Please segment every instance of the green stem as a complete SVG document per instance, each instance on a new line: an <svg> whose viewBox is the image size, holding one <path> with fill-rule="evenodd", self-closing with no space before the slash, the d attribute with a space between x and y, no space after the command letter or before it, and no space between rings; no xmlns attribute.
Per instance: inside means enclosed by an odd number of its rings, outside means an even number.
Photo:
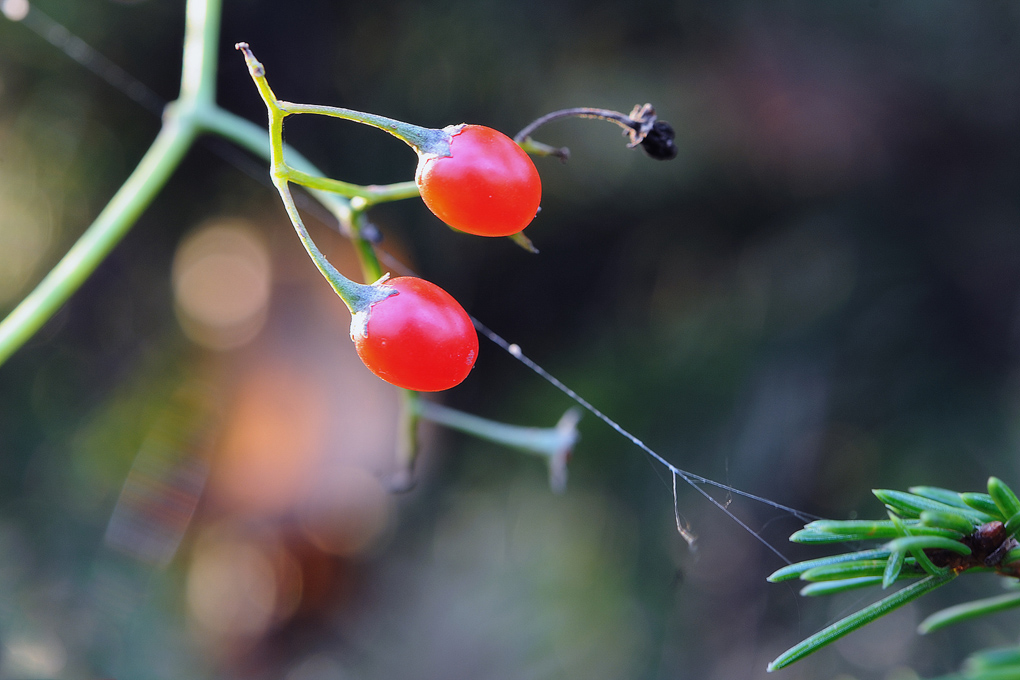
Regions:
<svg viewBox="0 0 1020 680"><path fill-rule="evenodd" d="M308 188L311 194L332 213L354 245L360 261L365 281L375 281L382 277L383 272L372 244L362 237L361 227L364 217L364 202L359 202L358 209L353 209L352 202L333 192L312 188ZM269 134L265 128L217 107L201 107L194 112L204 131L221 136L271 162L272 142ZM284 152L290 160L290 168L317 175L321 174L315 166L297 151L284 145Z"/></svg>
<svg viewBox="0 0 1020 680"><path fill-rule="evenodd" d="M274 173L272 179L279 193L296 232L306 251L323 276L352 313L356 314L384 298L396 293L396 289L386 286L382 287L357 283L341 274L328 260L313 241L302 220L295 204L286 179ZM282 146L275 141L280 138L275 134L271 134L273 141L273 156L282 153ZM283 121L271 120L271 126ZM272 165L278 165L275 158Z"/></svg>
<svg viewBox="0 0 1020 680"><path fill-rule="evenodd" d="M319 175L315 175L300 171L293 167L287 167L285 171L288 180L297 184L311 188L339 194L351 198L361 198L361 205L366 206L376 203L411 198L419 196L419 190L415 181L404 182L383 186L374 185L364 186L341 181Z"/></svg>
<svg viewBox="0 0 1020 680"><path fill-rule="evenodd" d="M446 407L430 401L415 399L408 403L408 408L413 408L416 415L449 428L528 453L541 455L547 459L550 485L554 492L561 492L565 490L567 479L567 463L579 436L576 428L580 415L579 410L569 409L553 428L544 428L517 426L491 420Z"/></svg>
<svg viewBox="0 0 1020 680"><path fill-rule="evenodd" d="M218 48L222 9L220 0L188 0L186 7L186 21L185 38L182 62L182 79L179 100L199 104L214 104L215 100Z"/></svg>
<svg viewBox="0 0 1020 680"><path fill-rule="evenodd" d="M194 114L203 131L221 136L233 142L252 153L269 161L271 156L271 142L266 128L215 106L195 108ZM310 189L315 198L334 215L343 226L347 227L351 219L351 206L347 199L337 194L322 190ZM313 164L297 151L285 145L286 156L290 159L293 167L312 174L321 174Z"/></svg>
<svg viewBox="0 0 1020 680"><path fill-rule="evenodd" d="M289 188L289 169L284 160L282 136L283 121L287 114L278 106L278 102L266 79L263 65L257 61L246 43L237 43L236 48L242 51L251 76L257 87L266 105L269 121L271 179L281 197L286 211L299 238L316 267L349 309L354 316L373 304L397 292L391 287L356 283L343 275L332 265L315 244L302 220Z"/></svg>
<svg viewBox="0 0 1020 680"><path fill-rule="evenodd" d="M571 449L576 442L577 434L573 428L574 420L566 427L559 426L550 428L530 427L513 425L491 420L450 408L437 403L419 399L416 405L418 414L423 418L461 432L482 437L490 441L526 452L547 456L559 455Z"/></svg>
<svg viewBox="0 0 1020 680"><path fill-rule="evenodd" d="M410 390L400 389L400 411L398 419L398 427L396 453L396 471L388 478L388 487L391 491L400 493L408 491L414 486L414 467L418 452L418 423L419 419L418 404L421 398L419 393Z"/></svg>
<svg viewBox="0 0 1020 680"><path fill-rule="evenodd" d="M350 226L352 238L362 271L366 281L377 281L384 275L373 244L362 237L365 214L365 210L353 210L351 215Z"/></svg>
<svg viewBox="0 0 1020 680"><path fill-rule="evenodd" d="M552 156L560 158L564 163L570 158L570 150L566 147L555 147L533 140L530 136L520 140L516 140L523 150L530 155L537 156Z"/></svg>
<svg viewBox="0 0 1020 680"><path fill-rule="evenodd" d="M274 185L289 197L288 181L306 180L310 189L324 205L332 209L340 222L347 227L355 246L366 281L374 281L382 277L382 269L372 244L362 237L363 212L374 203L417 195L417 187L413 182L381 187L359 187L322 178L318 170L300 154L291 153L295 166L288 165L284 159L284 146L282 140L282 125L287 113L282 110L265 76L264 67L257 60L246 43L238 43L235 47L242 51L250 73L267 108L269 116L269 157ZM321 255L307 234L291 198L288 210L306 248L317 265L336 290L340 275ZM256 143L259 153L266 154L265 133L258 135L259 142L255 142L252 133L244 132L244 143ZM332 191L342 186L346 189L359 189L351 201L339 200ZM218 120L224 128L234 128L223 117L219 115ZM342 195L348 191L339 191Z"/></svg>
<svg viewBox="0 0 1020 680"><path fill-rule="evenodd" d="M299 238L316 267L352 313L356 314L365 310L373 304L397 292L394 288L389 286L362 284L353 281L342 274L332 265L315 244L302 221L286 180L278 180L275 176L273 180Z"/></svg>
<svg viewBox="0 0 1020 680"><path fill-rule="evenodd" d="M641 121L636 121L632 117L619 112L600 108L584 107L575 107L552 112L537 119L521 130L514 136L514 140L520 144L524 142L539 127L555 120L570 117L604 120L615 124L627 131L633 131L641 128Z"/></svg>
<svg viewBox="0 0 1020 680"><path fill-rule="evenodd" d="M196 137L197 129L191 121L168 115L160 132L136 168L96 219L58 263L0 324L0 365L4 362L50 319L92 273L128 231L170 177Z"/></svg>
<svg viewBox="0 0 1020 680"><path fill-rule="evenodd" d="M221 8L220 0L187 0L181 97L167 109L160 132L133 172L94 221L60 261L0 324L0 365L4 362L52 317L89 276L130 229L144 210L163 187L194 141L199 131L196 112L204 106L214 106L216 54Z"/></svg>
<svg viewBox="0 0 1020 680"><path fill-rule="evenodd" d="M295 114L311 114L328 116L361 123L384 131L396 137L413 148L417 153L442 156L449 156L449 139L450 133L445 130L428 128L377 115L344 108L318 105L299 104L291 102L276 100L276 104L286 115Z"/></svg>
<svg viewBox="0 0 1020 680"><path fill-rule="evenodd" d="M388 132L411 146L420 154L439 155L449 155L449 135L447 131L427 128L376 115L335 107L296 104L279 100L268 84L264 67L255 57L247 43L236 43L235 48L242 51L247 65L260 94L269 109L282 119L289 115L304 113L330 116L362 123ZM415 197L420 194L415 182L404 182L387 185L373 185L363 186L326 178L310 164L305 168L287 165L281 152L278 165L272 170L290 181L321 191L333 192L357 200L359 209L364 209L378 203ZM282 140L282 122L280 132Z"/></svg>

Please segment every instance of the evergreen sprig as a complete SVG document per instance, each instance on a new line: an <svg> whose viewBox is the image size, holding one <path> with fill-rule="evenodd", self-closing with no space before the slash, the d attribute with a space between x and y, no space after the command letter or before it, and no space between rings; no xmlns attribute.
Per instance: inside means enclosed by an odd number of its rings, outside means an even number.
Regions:
<svg viewBox="0 0 1020 680"><path fill-rule="evenodd" d="M992 476L988 482L988 493L960 493L936 487L920 486L910 488L908 492L880 489L872 492L886 506L888 520L817 520L807 524L789 538L794 542L812 544L872 541L884 541L879 547L810 560L782 567L767 579L773 583L798 578L809 583L800 591L805 596L822 596L876 585L886 590L899 581L912 580L910 584L819 631L783 653L768 666L769 671L783 668L969 571L993 572L1014 579L1020 578L1020 547L1014 535L1020 527L1020 499L1004 482ZM1020 592L956 605L928 617L918 628L924 634L961 621L1020 606ZM973 680L1020 677L1020 647L980 652L969 658L958 677Z"/></svg>

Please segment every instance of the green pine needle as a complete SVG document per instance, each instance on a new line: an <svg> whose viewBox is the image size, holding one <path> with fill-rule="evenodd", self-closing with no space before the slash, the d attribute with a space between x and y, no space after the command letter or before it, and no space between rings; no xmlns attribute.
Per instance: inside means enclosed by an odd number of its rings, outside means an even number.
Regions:
<svg viewBox="0 0 1020 680"><path fill-rule="evenodd" d="M920 518L922 524L931 527L938 527L958 532L961 536L970 534L979 523L974 522L970 517L961 513L953 512L945 512L933 510L926 510L921 513Z"/></svg>
<svg viewBox="0 0 1020 680"><path fill-rule="evenodd" d="M768 666L769 672L790 665L839 638L950 581L963 572L995 572L1017 583L1018 569L1006 566L1020 561L1020 550L1012 536L1020 530L1020 500L1010 488L994 477L988 481L989 494L959 493L937 487L916 486L905 492L877 488L873 493L888 509L888 520L815 520L791 536L791 541L803 543L885 541L879 548L846 553L793 564L776 571L768 579L775 582L798 578L810 582L801 589L802 596L828 595L879 584L884 590L900 580L922 578L829 626L786 651ZM1020 606L1020 591L972 602L940 611L924 620L919 629L924 634L960 621ZM961 675L941 679L994 680L1001 678L1020 680L1020 646L1015 657L1002 662L1008 652L996 652L997 665L991 667L990 656L974 656ZM1006 526L1006 534L999 525L981 526L1000 521Z"/></svg>
<svg viewBox="0 0 1020 680"><path fill-rule="evenodd" d="M956 508L967 509L971 508L963 500L960 493L942 488L926 486L915 486L909 488L908 491L916 495L934 500Z"/></svg>
<svg viewBox="0 0 1020 680"><path fill-rule="evenodd" d="M894 549L887 560L881 581L883 590L888 588L896 581L900 574L906 554L906 550L900 550Z"/></svg>
<svg viewBox="0 0 1020 680"><path fill-rule="evenodd" d="M946 550L963 555L968 555L972 552L971 548L957 540L935 536L908 536L895 539L889 542L886 547L893 551L901 550L905 551L912 550L939 549Z"/></svg>
<svg viewBox="0 0 1020 680"><path fill-rule="evenodd" d="M850 578L839 580L830 580L810 583L802 588L799 592L801 596L812 597L830 595L880 584L884 581L881 575L876 576L863 576Z"/></svg>
<svg viewBox="0 0 1020 680"><path fill-rule="evenodd" d="M929 576L898 591L842 619L813 635L786 651L767 666L769 672L783 668L805 657L838 639L933 590L951 581L956 576L952 571L944 574Z"/></svg>
<svg viewBox="0 0 1020 680"><path fill-rule="evenodd" d="M988 494L971 492L960 493L961 498L968 506L985 514L993 518L993 520L1005 521L1007 518L1003 516L993 500Z"/></svg>
<svg viewBox="0 0 1020 680"><path fill-rule="evenodd" d="M1004 483L996 477L991 477L988 481L988 492L1001 514L1003 518L1010 518L1020 512L1020 500L1012 490Z"/></svg>
<svg viewBox="0 0 1020 680"><path fill-rule="evenodd" d="M961 508L915 494L892 490L876 489L872 493L890 509L902 517L916 519L926 510L962 516L970 519L972 524L976 525L991 521L996 518L983 512L970 508Z"/></svg>
<svg viewBox="0 0 1020 680"><path fill-rule="evenodd" d="M884 559L872 559L817 566L806 570L800 575L801 579L807 581L823 581L836 580L866 576L883 576L888 562ZM903 565L908 571L914 571L915 562L910 562Z"/></svg>
<svg viewBox="0 0 1020 680"><path fill-rule="evenodd" d="M984 650L971 655L965 664L967 671L980 671L1012 667L1016 673L1020 670L1020 647L1013 646Z"/></svg>
<svg viewBox="0 0 1020 680"><path fill-rule="evenodd" d="M811 522L790 537L791 542L804 543L822 543L849 542L867 540L887 540L904 536L903 527L907 529L911 535L925 535L953 540L962 536L959 532L939 527L926 526L916 519L911 520L902 520L902 527L890 520L819 520Z"/></svg>
<svg viewBox="0 0 1020 680"><path fill-rule="evenodd" d="M1005 528L1007 532L1011 536L1015 534L1020 527L1020 512L1018 512L1009 518L1009 519L1005 524Z"/></svg>
<svg viewBox="0 0 1020 680"><path fill-rule="evenodd" d="M804 573L812 569L819 567L870 560L884 560L891 552L884 548L880 548L819 558L789 565L778 570L768 577L768 581L775 583L802 577Z"/></svg>
<svg viewBox="0 0 1020 680"><path fill-rule="evenodd" d="M953 624L981 616L1006 610L1020 606L1020 593L1009 593L1004 595L978 600L957 605L944 609L931 615L922 621L918 627L919 633L926 634Z"/></svg>

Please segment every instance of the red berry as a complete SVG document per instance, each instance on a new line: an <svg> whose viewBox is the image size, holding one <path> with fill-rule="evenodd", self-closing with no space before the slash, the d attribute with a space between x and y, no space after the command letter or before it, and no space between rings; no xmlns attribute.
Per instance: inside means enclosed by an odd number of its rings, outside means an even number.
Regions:
<svg viewBox="0 0 1020 680"><path fill-rule="evenodd" d="M469 316L457 301L444 290L422 278L398 277L383 284L396 289L398 293L373 304L366 310L354 315L351 334L358 354L366 366L379 377L397 386L416 391L436 391L450 388L462 382L474 365L478 352L478 339Z"/></svg>
<svg viewBox="0 0 1020 680"><path fill-rule="evenodd" d="M508 236L523 230L538 213L541 196L541 181L533 162L517 143L505 135L491 128L475 125L463 125L453 131L449 144L450 156L421 155L415 177L422 198L429 209L446 224L461 231L482 236Z"/></svg>

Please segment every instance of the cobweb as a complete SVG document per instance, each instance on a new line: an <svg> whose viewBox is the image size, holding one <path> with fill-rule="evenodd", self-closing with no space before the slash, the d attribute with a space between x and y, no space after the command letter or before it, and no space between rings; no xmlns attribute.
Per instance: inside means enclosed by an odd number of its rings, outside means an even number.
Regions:
<svg viewBox="0 0 1020 680"><path fill-rule="evenodd" d="M677 479L684 481L741 527L789 565L790 560L759 533L738 517L728 508L728 504L720 501L705 490L702 486L712 486L729 493L743 497L790 514L805 522L817 517L771 500L679 468L671 463L641 440L593 405L587 400L524 354L517 344L510 343L473 317L474 325L481 334L500 347L578 404L665 468L671 474L674 509L677 531L692 549L695 544L696 536L681 516L677 491Z"/></svg>

